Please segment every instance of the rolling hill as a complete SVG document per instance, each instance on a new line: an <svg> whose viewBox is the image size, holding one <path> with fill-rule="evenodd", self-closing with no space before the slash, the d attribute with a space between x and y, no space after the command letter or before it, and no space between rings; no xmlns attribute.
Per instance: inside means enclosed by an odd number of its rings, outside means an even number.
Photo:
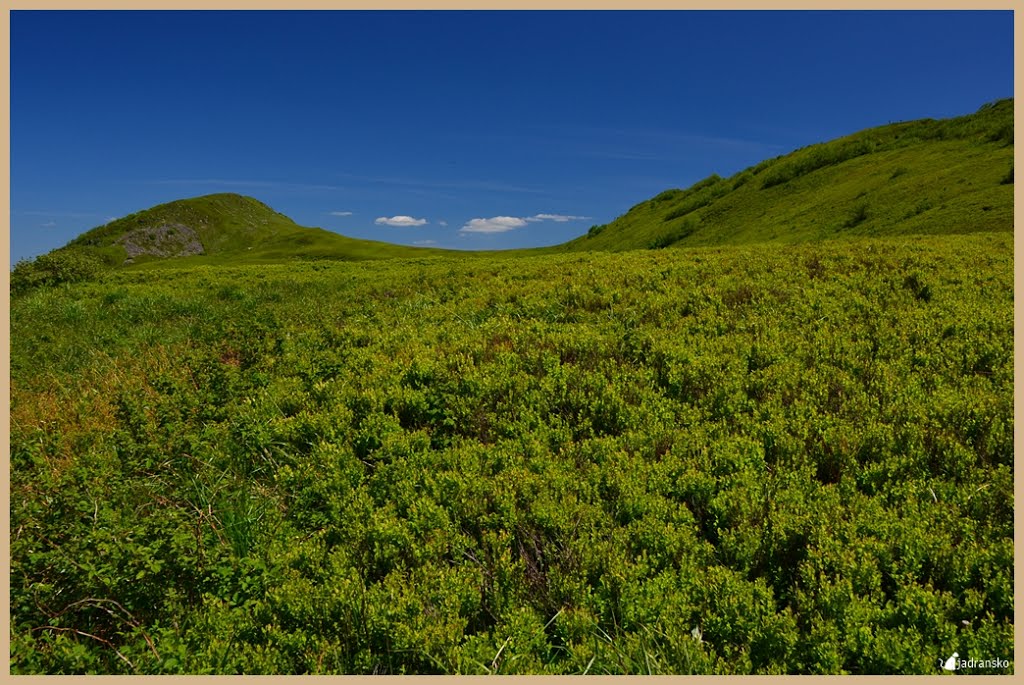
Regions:
<svg viewBox="0 0 1024 685"><path fill-rule="evenodd" d="M290 257L325 258L348 260L412 256L444 252L436 249L409 247L380 242L350 238L318 228L303 227L254 198L226 193L174 201L132 214L86 232L69 243L67 248L81 248L91 251L110 265L140 263L166 258L204 255L217 261L249 261L272 260Z"/></svg>
<svg viewBox="0 0 1024 685"><path fill-rule="evenodd" d="M510 256L589 251L608 251L764 243L793 243L859 237L1013 231L1013 99L984 104L975 114L944 120L925 119L874 128L768 160L724 179L714 174L686 189L669 189L639 204L609 224L592 227L588 233L566 243L549 247L506 251ZM346 237L326 230L301 226L254 198L233 194L213 194L159 205L91 229L55 251L15 267L11 277L11 292L18 293L36 286L87 279L103 270L125 266L148 267L189 263L228 264L263 263L297 259L322 259L348 261L469 253L405 246Z"/></svg>
<svg viewBox="0 0 1024 685"><path fill-rule="evenodd" d="M903 122L866 130L830 142L813 145L764 162L724 179L714 174L686 189L671 189L635 206L610 224L593 227L588 234L555 248L559 250L620 250L775 242L791 243L857 236L1011 231L1013 224L1013 99L987 104L974 114L951 119Z"/></svg>
<svg viewBox="0 0 1024 685"><path fill-rule="evenodd" d="M10 290L16 295L40 286L87 280L104 271L123 267L142 268L207 264L216 265L277 262L298 259L353 261L448 254L447 250L402 246L389 243L351 238L319 228L304 227L253 198L231 193L221 193L174 201L131 214L85 232L64 246L32 260L19 262L11 272Z"/></svg>

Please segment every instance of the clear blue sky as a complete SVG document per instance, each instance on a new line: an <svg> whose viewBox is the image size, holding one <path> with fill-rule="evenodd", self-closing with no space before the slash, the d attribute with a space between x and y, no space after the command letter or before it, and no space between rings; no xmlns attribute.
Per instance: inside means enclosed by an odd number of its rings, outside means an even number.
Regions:
<svg viewBox="0 0 1024 685"><path fill-rule="evenodd" d="M556 244L612 219L662 190L689 185L713 173L725 176L793 149L892 121L957 116L1013 93L1013 31L1011 11L814 12L771 11L577 12L125 12L13 11L11 15L11 261L41 254L110 219L174 199L227 191L254 196L304 225L318 226L350 236L472 250Z"/></svg>

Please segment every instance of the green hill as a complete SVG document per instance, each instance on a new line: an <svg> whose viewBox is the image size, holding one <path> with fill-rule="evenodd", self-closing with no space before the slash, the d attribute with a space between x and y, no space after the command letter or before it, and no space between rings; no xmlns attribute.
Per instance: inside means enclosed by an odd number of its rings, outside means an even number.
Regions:
<svg viewBox="0 0 1024 685"><path fill-rule="evenodd" d="M85 232L64 246L31 261L20 262L11 273L11 292L17 294L38 286L86 280L105 270L123 267L146 268L192 264L235 264L271 262L294 259L323 259L349 261L444 254L449 251L432 248L420 248L346 237L323 229L301 226L254 198L227 193L174 201L134 213Z"/></svg>
<svg viewBox="0 0 1024 685"><path fill-rule="evenodd" d="M241 261L295 257L353 260L405 256L417 256L441 251L350 238L318 228L303 227L254 198L233 194L214 194L164 204L132 214L91 230L71 241L67 248L90 248L110 265L138 263L173 257L200 256Z"/></svg>
<svg viewBox="0 0 1024 685"><path fill-rule="evenodd" d="M874 128L765 161L728 178L712 175L685 190L671 189L637 205L608 225L592 227L588 234L554 247L508 251L509 256L595 250L604 251L778 242L793 243L859 236L865 237L910 234L956 234L1013 230L1013 99L986 104L973 115L944 120L918 120ZM31 262L20 263L11 274L11 292L22 292L35 286L87 279L102 270L124 266L149 267L190 263L235 264L301 259L360 260L453 254L446 250L410 247L350 238L318 228L304 227L253 198L232 194L215 194L158 205L85 232L65 246Z"/></svg>
<svg viewBox="0 0 1024 685"><path fill-rule="evenodd" d="M559 250L618 250L772 242L799 242L857 236L963 233L1013 230L1013 99L987 104L973 115L944 120L919 120L873 128L826 143L813 145L767 161L724 179L714 174L685 190L671 189L633 207L623 216L606 225L593 227L586 235L559 246Z"/></svg>

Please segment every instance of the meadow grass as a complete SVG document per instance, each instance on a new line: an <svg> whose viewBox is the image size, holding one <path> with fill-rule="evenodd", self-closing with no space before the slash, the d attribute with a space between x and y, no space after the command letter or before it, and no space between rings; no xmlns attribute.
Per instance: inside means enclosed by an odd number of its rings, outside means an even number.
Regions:
<svg viewBox="0 0 1024 685"><path fill-rule="evenodd" d="M939 657L1013 657L1013 234L999 232L628 252L247 264L179 262L99 273L94 280L33 289L11 300L11 671L32 673L936 673Z"/></svg>

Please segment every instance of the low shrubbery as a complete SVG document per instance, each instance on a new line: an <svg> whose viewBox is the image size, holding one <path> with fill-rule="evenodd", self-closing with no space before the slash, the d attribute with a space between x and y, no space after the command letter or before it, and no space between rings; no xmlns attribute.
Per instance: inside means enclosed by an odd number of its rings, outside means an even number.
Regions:
<svg viewBox="0 0 1024 685"><path fill-rule="evenodd" d="M1010 659L1013 654L1013 235L975 235L819 245L349 264L327 263L115 272L62 288L37 288L11 302L11 671L19 673L939 673L939 658Z"/></svg>
<svg viewBox="0 0 1024 685"><path fill-rule="evenodd" d="M62 249L41 256L32 260L20 260L12 270L10 276L10 287L12 295L19 295L39 287L75 283L93 278L105 268L104 263L95 255L73 249Z"/></svg>

